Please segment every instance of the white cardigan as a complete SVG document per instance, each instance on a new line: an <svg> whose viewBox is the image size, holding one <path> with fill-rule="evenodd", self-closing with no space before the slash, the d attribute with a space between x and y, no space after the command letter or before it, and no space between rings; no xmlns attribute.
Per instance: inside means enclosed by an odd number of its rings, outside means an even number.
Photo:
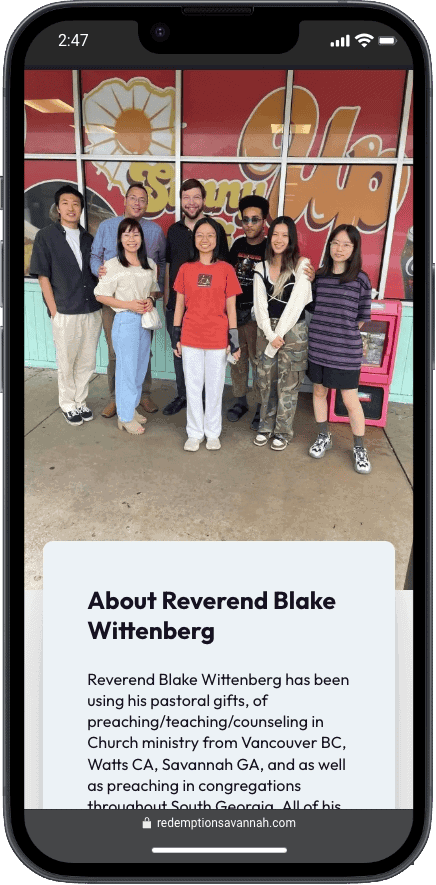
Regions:
<svg viewBox="0 0 436 885"><path fill-rule="evenodd" d="M253 280L254 310L257 324L269 342L264 353L269 357L274 357L279 351L270 344L278 336L284 338L285 334L295 325L305 306L312 301L312 290L310 281L303 270L309 265L309 259L302 259L295 273L295 282L292 293L278 322L276 328L272 331L268 309L268 298L263 279L263 262L257 263L253 269L259 273L254 273ZM269 264L265 262L266 271L269 278Z"/></svg>

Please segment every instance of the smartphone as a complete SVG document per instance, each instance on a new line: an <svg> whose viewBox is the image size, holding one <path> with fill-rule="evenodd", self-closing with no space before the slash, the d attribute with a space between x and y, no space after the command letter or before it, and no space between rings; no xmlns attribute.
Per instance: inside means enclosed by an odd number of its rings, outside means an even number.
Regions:
<svg viewBox="0 0 436 885"><path fill-rule="evenodd" d="M429 702L432 303L430 189L430 63L426 42L410 18L379 3L327 8L323 3L266 5L96 4L91 7L65 3L34 13L9 44L5 69L5 417L12 429L23 345L25 368L24 498L7 482L6 562L8 681L6 830L17 855L32 871L63 881L238 881L371 881L403 871L416 859L428 836L430 799ZM207 407L222 385L205 370L206 412L190 360L183 361L185 389L168 332L182 320L182 335L198 334L202 353L224 350L211 335L215 272L235 305L240 341L245 341L248 390L244 395L233 369L226 370L222 409ZM119 308L128 287L154 297L166 327L155 332L134 370L141 379L133 420L123 414L130 381L119 366L131 358L135 310ZM21 228L22 215L12 186L24 176L24 314L17 324L14 265L20 260L11 232ZM420 377L413 362L414 194L419 194L418 262ZM288 362L274 363L260 343L278 324ZM6 434L7 476L23 476L23 458ZM24 531L24 587L13 567L23 554L10 542ZM14 137L22 100L26 119L23 156ZM196 233L204 225L218 252L197 245ZM422 419L413 436L421 457L412 459L413 400ZM146 248L148 267L126 236L135 232ZM412 548L424 571L414 594ZM307 258L316 275L306 283L297 258ZM257 320L243 320L250 290ZM278 366L289 372L289 388L279 386ZM420 530L413 535L415 481ZM198 340L182 336L182 350L191 352ZM273 49L263 44L273 24ZM108 281L96 285L103 262ZM103 414L114 402L119 419ZM286 328L294 303L302 308ZM200 22L203 40L192 45Z"/></svg>

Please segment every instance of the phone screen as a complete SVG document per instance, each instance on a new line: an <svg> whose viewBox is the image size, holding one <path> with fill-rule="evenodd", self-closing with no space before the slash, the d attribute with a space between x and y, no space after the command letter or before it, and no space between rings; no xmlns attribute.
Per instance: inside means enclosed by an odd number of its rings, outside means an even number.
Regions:
<svg viewBox="0 0 436 885"><path fill-rule="evenodd" d="M206 17L210 45L192 45L199 9L147 7L140 16L109 10L54 11L30 25L15 43L7 78L9 125L23 118L16 108L24 98L24 322L15 325L11 287L5 326L9 370L5 387L12 410L13 350L24 346L25 368L24 599L11 593L11 615L24 617L24 648L19 649L24 681L24 742L11 721L13 777L20 769L24 793L11 804L14 838L34 865L56 876L155 877L356 877L398 869L422 839L427 826L425 711L427 564L418 601L413 592L413 559L428 563L429 501L419 505L421 531L414 537L413 481L425 497L430 458L428 424L419 426L420 458L413 460L413 404L429 416L430 354L428 160L426 141L428 68L415 33L387 11L363 10L359 19L324 10L292 12L284 7ZM414 249L420 298L420 346L427 389L413 383ZM23 159L12 137L8 145L9 180L23 175ZM6 193L11 229L20 230L22 217L11 188ZM261 34L272 25L278 50L268 53ZM421 195L419 234L414 237L414 193ZM5 261L21 260L10 235ZM24 519L14 501L10 532ZM10 448L10 468L21 458ZM226 361L228 343L237 363Z"/></svg>

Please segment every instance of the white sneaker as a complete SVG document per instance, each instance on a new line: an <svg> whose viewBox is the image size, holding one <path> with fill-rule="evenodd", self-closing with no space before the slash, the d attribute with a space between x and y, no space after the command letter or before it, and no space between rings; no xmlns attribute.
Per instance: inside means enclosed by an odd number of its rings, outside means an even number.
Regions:
<svg viewBox="0 0 436 885"><path fill-rule="evenodd" d="M203 442L204 437L200 439L188 437L184 445L184 451L194 452L198 451L201 443Z"/></svg>
<svg viewBox="0 0 436 885"><path fill-rule="evenodd" d="M217 438L208 438L206 442L206 449L211 450L218 450L221 448L221 444L219 439Z"/></svg>
<svg viewBox="0 0 436 885"><path fill-rule="evenodd" d="M354 465L355 469L358 473L365 474L369 474L371 471L371 464L369 460L367 451L365 447L361 446L354 446L353 451L354 461Z"/></svg>
<svg viewBox="0 0 436 885"><path fill-rule="evenodd" d="M317 460L325 456L326 451L332 448L332 441L331 434L329 433L320 432L317 437L316 441L309 449L309 455Z"/></svg>

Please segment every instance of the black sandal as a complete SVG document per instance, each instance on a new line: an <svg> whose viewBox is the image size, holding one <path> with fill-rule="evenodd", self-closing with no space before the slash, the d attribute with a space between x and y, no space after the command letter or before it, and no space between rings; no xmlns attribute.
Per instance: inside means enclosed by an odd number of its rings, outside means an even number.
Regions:
<svg viewBox="0 0 436 885"><path fill-rule="evenodd" d="M249 411L249 407L240 403L237 403L227 411L227 418L229 421L234 423L238 421L243 415Z"/></svg>
<svg viewBox="0 0 436 885"><path fill-rule="evenodd" d="M260 420L260 412L256 411L251 423L251 429L258 432Z"/></svg>

